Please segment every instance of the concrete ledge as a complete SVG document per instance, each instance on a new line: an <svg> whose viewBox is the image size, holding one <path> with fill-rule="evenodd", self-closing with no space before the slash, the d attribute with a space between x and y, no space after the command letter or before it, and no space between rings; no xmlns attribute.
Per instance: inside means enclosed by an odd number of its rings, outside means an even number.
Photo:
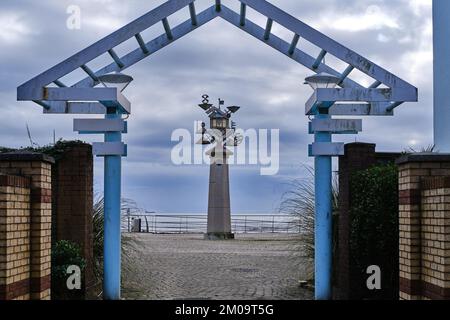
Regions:
<svg viewBox="0 0 450 320"><path fill-rule="evenodd" d="M233 233L227 233L215 232L205 233L204 238L206 240L231 240L235 238Z"/></svg>
<svg viewBox="0 0 450 320"><path fill-rule="evenodd" d="M396 164L400 165L401 164L412 162L450 162L450 154L446 153L414 153L412 154L408 154L403 156L396 160Z"/></svg>
<svg viewBox="0 0 450 320"><path fill-rule="evenodd" d="M54 158L45 154L40 153L26 152L11 152L9 153L0 153L0 161L30 161L28 162L35 161L40 161L47 162L52 164L56 163L55 162Z"/></svg>

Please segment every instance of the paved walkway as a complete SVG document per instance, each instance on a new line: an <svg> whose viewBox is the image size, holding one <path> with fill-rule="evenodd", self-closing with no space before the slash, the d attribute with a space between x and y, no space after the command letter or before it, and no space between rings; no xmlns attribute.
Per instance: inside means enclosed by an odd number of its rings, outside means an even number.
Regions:
<svg viewBox="0 0 450 320"><path fill-rule="evenodd" d="M128 299L148 299L152 300L193 299L235 300L277 299L289 300L312 299L312 291L298 287L299 280L307 278L306 258L299 256L297 242L293 236L272 234L238 235L236 240L228 241L204 241L201 235L163 235L141 234L123 234L127 255L123 260L123 298Z"/></svg>

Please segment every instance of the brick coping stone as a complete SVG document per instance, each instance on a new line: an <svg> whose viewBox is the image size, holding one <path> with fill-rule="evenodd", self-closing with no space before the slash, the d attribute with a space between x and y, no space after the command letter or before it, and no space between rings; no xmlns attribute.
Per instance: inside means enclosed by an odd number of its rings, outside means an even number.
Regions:
<svg viewBox="0 0 450 320"><path fill-rule="evenodd" d="M40 153L28 152L10 152L8 153L0 153L0 161L41 161L49 163L54 164L55 162L54 158L48 155Z"/></svg>
<svg viewBox="0 0 450 320"><path fill-rule="evenodd" d="M396 160L396 164L398 165L411 162L450 162L450 153L415 153L411 154L405 155Z"/></svg>
<svg viewBox="0 0 450 320"><path fill-rule="evenodd" d="M9 175L7 175L0 173L0 186L4 186L2 187L8 186L12 187L29 188L30 186L30 179L25 177Z"/></svg>
<svg viewBox="0 0 450 320"><path fill-rule="evenodd" d="M450 176L442 176L440 177L432 177L423 179L422 184L422 190L444 189L446 189L450 188Z"/></svg>

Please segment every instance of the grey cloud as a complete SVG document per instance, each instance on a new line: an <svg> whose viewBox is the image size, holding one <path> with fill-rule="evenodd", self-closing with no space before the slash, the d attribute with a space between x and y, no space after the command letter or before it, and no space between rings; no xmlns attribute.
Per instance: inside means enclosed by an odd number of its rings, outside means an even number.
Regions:
<svg viewBox="0 0 450 320"><path fill-rule="evenodd" d="M176 128L192 129L193 121L205 119L201 110L197 106L203 93L209 93L212 99L223 98L227 103L242 105L242 109L235 117L241 128L279 128L281 132L281 171L276 177L261 177L257 167L232 167L231 174L233 212L269 212L275 210L289 179L305 177L302 164L311 164L311 159L307 157L307 145L312 139L307 133L307 119L304 115L304 103L311 93L310 89L302 84L309 71L277 52L221 20L217 20L180 40L128 70L136 78L125 94L133 104L133 113L129 120L130 132L125 138L129 145L129 157L124 160L124 194L150 210L184 212L205 212L208 172L207 166L175 167L170 163L171 133ZM23 20L34 32L16 44L3 44L0 53L0 96L4 110L0 144L19 146L29 144L25 129L25 122L29 124L35 140L41 144L50 143L54 128L58 137L83 139L90 142L102 140L100 136L79 136L72 132L72 116L43 116L40 108L30 103L16 103L15 87L113 31L107 27L95 28L91 21L108 18L126 23L152 9L165 1L118 1L57 0L35 1L1 1L0 12L20 13ZM410 68L406 63L408 56L427 47L428 40L422 35L430 18L430 12L415 14L407 0L344 0L299 1L289 0L273 0L272 2L304 21L321 27L321 31L407 80L410 76ZM416 72L424 75L420 82L420 103L401 106L393 119L380 118L364 120L364 132L356 137L358 141L377 142L380 150L398 150L407 146L412 139L426 145L431 142L431 66L419 66ZM396 19L400 28L386 28L348 32L334 28L331 19L344 15L359 15L364 13L369 5L376 5L386 14ZM69 4L79 4L87 22L80 31L71 31L65 28L66 15L65 10ZM102 159L96 159L96 188L101 192L102 170ZM172 24L188 17L188 10L169 18ZM198 0L198 11L211 5L212 1ZM237 0L223 0L231 8L237 8ZM337 141L354 141L355 137L336 137ZM135 43L125 43L121 49L137 48ZM377 41L378 34L383 34L389 42ZM323 24L322 17L329 18L330 24ZM282 33L283 37L290 38L290 33ZM409 42L398 41L408 38ZM160 32L160 25L154 33ZM175 196L179 201L171 201ZM258 23L265 23L259 18Z"/></svg>

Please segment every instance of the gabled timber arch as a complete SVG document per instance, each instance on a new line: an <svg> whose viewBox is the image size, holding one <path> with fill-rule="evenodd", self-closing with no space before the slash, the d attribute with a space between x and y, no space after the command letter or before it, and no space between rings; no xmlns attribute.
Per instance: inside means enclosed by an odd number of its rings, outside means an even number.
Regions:
<svg viewBox="0 0 450 320"><path fill-rule="evenodd" d="M170 0L101 40L18 87L18 101L33 101L43 107L45 113L105 114L105 107L110 105L112 101L119 101L124 113L129 113L129 102L119 93L107 88L94 88L98 83L98 76L112 72L125 70L133 65L216 18L219 17L258 39L300 64L317 73L325 72L339 77L341 81L339 85L343 89L333 101L350 101L349 96L355 96L355 89L360 89L358 101L369 102L352 105L350 112L355 115L392 115L395 108L405 101L417 101L417 89L413 86L379 66L302 22L264 0L238 0L242 5L239 13L228 8L218 0L209 8L198 14L195 9L195 0ZM165 34L145 43L140 33L157 23L163 23ZM88 76L69 88L59 79L80 67ZM268 18L265 30L245 17L247 5ZM190 19L171 29L167 18L181 9L189 9ZM137 49L120 58L113 48L130 39L135 37ZM109 53L113 62L96 71L91 70L86 64L105 53ZM300 37L322 49L318 57L312 57L297 47ZM351 79L350 74L355 68L374 79L373 84L366 88ZM274 22L291 31L293 38L291 44L271 33L272 26ZM322 61L328 53L349 65L343 72L339 72ZM332 110L339 115L337 104ZM383 84L389 89L376 89ZM53 82L58 88L48 87ZM345 115L350 111L347 104ZM100 101L95 103L84 101Z"/></svg>
<svg viewBox="0 0 450 320"><path fill-rule="evenodd" d="M314 134L314 142L310 147L310 155L315 157L315 233L315 283L316 299L327 299L331 298L331 185L331 157L342 154L343 144L332 142L332 134L353 134L362 130L361 120L332 119L333 115L363 116L378 115L392 116L395 108L407 101L418 101L417 88L281 10L264 0L237 0L241 5L239 14L215 0L211 7L198 14L195 8L195 0L170 0L157 8L18 87L18 101L33 101L44 108L44 113L75 114L104 114L106 119L76 120L73 128L81 133L105 133L105 144L94 144L94 154L105 157L105 200L104 297L110 299L120 299L120 237L121 157L126 155L126 147L121 140L121 134L126 132L126 125L122 115L131 113L130 102L115 88L95 88L101 76L126 69L214 19L219 17L251 35L316 73L327 73L340 88L317 88L305 105L305 114L315 117L310 123L310 134ZM140 33L157 23L162 23L166 33L146 43ZM59 79L80 68L88 76L69 88ZM172 29L167 18L182 9L188 9L191 18ZM266 27L262 28L245 17L248 6L267 18ZM122 57L118 56L114 48L133 37L136 41L136 49ZM298 48L300 37L320 48L322 52L315 58ZM87 64L105 53L111 56L111 63L96 71L91 70ZM351 79L350 75L355 68L373 79L373 83L367 88ZM292 32L292 41L289 43L271 33L274 22ZM341 73L323 62L328 53L347 64L346 69Z"/></svg>

